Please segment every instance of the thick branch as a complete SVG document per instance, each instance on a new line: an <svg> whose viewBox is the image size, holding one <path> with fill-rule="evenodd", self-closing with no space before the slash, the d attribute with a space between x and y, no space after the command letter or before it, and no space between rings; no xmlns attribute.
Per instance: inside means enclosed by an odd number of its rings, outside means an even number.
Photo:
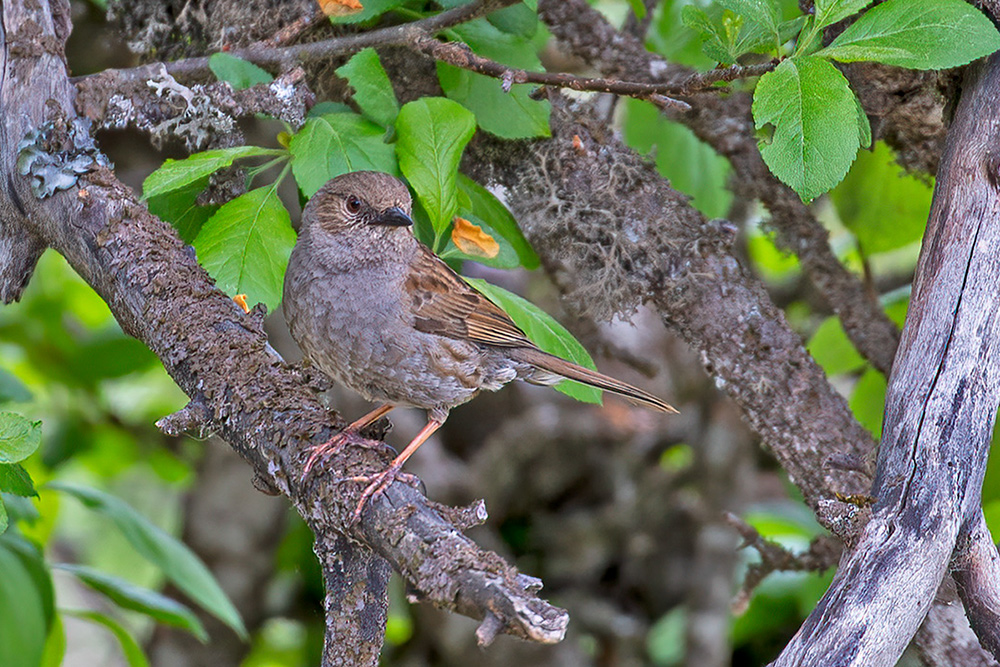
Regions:
<svg viewBox="0 0 1000 667"><path fill-rule="evenodd" d="M985 64L971 67L942 158L931 213L924 240L907 322L888 388L885 421L873 494L878 500L858 547L846 556L829 590L777 661L776 665L827 664L877 666L894 664L926 615L949 565L960 528L979 513L980 490L1000 393L1000 302L996 290L996 276L1000 274L1000 199L997 195L1000 136L1000 110L994 102L1000 93L1000 56L994 55Z"/></svg>
<svg viewBox="0 0 1000 667"><path fill-rule="evenodd" d="M338 665L349 667L356 665L378 665L388 610L387 585L391 571L387 562L369 550L361 547L342 535L332 535L316 542L315 550L323 569L327 593L324 600L325 618L324 667Z"/></svg>
<svg viewBox="0 0 1000 667"><path fill-rule="evenodd" d="M808 274L840 318L846 332L863 356L884 373L888 374L899 337L897 328L882 311L875 294L841 264L829 247L827 232L793 191L773 177L760 157L756 144L748 94L737 93L722 99L703 97L690 113L672 115L672 119L688 126L697 136L731 161L741 184L742 193L749 198L760 198L769 209L782 246L799 257ZM608 76L619 76L628 71L634 79L676 84L694 75L689 69L666 63L663 59L647 51L638 40L620 33L583 0L539 0L539 13L552 32L576 54Z"/></svg>
<svg viewBox="0 0 1000 667"><path fill-rule="evenodd" d="M18 300L31 277L37 262L45 248L44 242L24 225L26 212L11 182L5 181L0 186L8 195L0 197L0 301L6 304ZM9 63L7 32L0 27L0 87L4 86ZM0 153L0 174L14 174L17 157L15 150ZM14 146L22 137L12 137L6 123L0 122L0 145ZM11 107L0 105L0 120L11 114Z"/></svg>
<svg viewBox="0 0 1000 667"><path fill-rule="evenodd" d="M213 147L226 147L243 143L242 135L234 119L262 113L286 122L296 129L303 124L307 112L315 100L304 80L304 71L299 67L283 73L272 82L234 91L229 84L222 82L205 85L183 86L163 69L144 80L128 75L126 70L109 70L78 80L76 105L81 113L102 128L118 129L132 127L151 134L156 143L175 136L184 140L191 151L204 149L210 142Z"/></svg>
<svg viewBox="0 0 1000 667"><path fill-rule="evenodd" d="M603 318L647 302L699 352L707 370L742 409L747 422L765 440L814 509L824 497L834 504L833 493L864 493L869 483L861 475L828 469L826 458L840 450L862 459L873 446L870 437L856 422L843 399L834 391L759 283L744 272L729 250L736 231L726 224L709 223L658 175L654 167L627 148L586 109L569 109L564 98L553 95L552 138L521 153L483 141L473 147L464 165L483 180L499 182L511 190L508 201L549 271L567 294L571 308Z"/></svg>
<svg viewBox="0 0 1000 667"><path fill-rule="evenodd" d="M967 520L960 531L952 564L953 575L970 624L983 645L996 658L1000 659L1000 556L980 508L971 520Z"/></svg>
<svg viewBox="0 0 1000 667"><path fill-rule="evenodd" d="M567 620L565 612L537 599L537 589L497 556L479 549L414 490L398 482L366 507L359 526L350 523L361 490L357 484L337 483L329 473L314 475L308 484L301 483L307 446L327 439L333 431L329 413L310 389L269 348L258 316L244 313L216 287L168 225L151 215L108 169L97 167L77 185L41 201L33 196L24 177L9 171L0 175L9 187L0 192L0 202L21 201L26 227L59 252L104 299L125 331L148 344L180 387L210 416L210 425L248 461L266 485L287 494L323 544L331 544L337 534L347 534L395 565L421 595L441 607L488 619L490 632L502 631L536 641L553 642L562 638ZM60 57L67 30L57 36L51 17L68 17L68 3L4 3L3 28L7 35L20 35L25 23L32 23L31 49L24 53L25 42L7 39L7 66L0 77L0 107L19 111L3 116L10 142L51 119L54 137L67 152L75 149L74 138L63 129L74 116L74 91ZM383 470L388 459L372 448L350 446L331 459L329 469L342 478ZM6 142L0 148L8 163L17 146ZM23 49L20 58L10 58L12 40ZM336 581L335 573L327 572L326 581Z"/></svg>

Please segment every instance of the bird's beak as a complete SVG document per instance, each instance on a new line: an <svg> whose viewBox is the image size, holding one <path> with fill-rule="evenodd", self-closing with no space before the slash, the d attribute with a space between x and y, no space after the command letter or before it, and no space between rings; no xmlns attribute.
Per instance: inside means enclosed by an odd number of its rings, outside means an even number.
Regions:
<svg viewBox="0 0 1000 667"><path fill-rule="evenodd" d="M403 227L404 226L411 226L413 223L412 219L399 207L391 207L382 212L378 217L373 220L371 224L389 226Z"/></svg>

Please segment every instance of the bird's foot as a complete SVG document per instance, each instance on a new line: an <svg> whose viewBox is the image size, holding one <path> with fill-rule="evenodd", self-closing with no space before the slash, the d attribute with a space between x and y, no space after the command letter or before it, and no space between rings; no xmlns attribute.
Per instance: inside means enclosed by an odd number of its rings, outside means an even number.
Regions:
<svg viewBox="0 0 1000 667"><path fill-rule="evenodd" d="M301 480L304 482L317 462L321 461L325 462L328 458L338 452L348 443L371 447L376 446L382 446L389 447L385 443L369 440L361 436L354 429L346 428L326 442L312 448L310 455L305 464Z"/></svg>
<svg viewBox="0 0 1000 667"><path fill-rule="evenodd" d="M352 523L357 523L364 507L371 499L381 494L395 481L400 481L419 489L421 485L420 479L414 475L401 471L402 462L397 463L393 462L385 471L374 475L345 478L338 481L346 481L368 483L362 494L354 512Z"/></svg>

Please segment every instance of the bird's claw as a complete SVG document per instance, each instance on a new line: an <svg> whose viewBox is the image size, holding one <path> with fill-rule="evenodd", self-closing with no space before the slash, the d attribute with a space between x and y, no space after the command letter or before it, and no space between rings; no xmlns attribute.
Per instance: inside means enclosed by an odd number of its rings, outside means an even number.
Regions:
<svg viewBox="0 0 1000 667"><path fill-rule="evenodd" d="M392 482L399 481L419 489L421 484L420 479L414 475L401 471L402 463L390 465L385 471L374 475L342 478L338 482L367 482L368 484L364 490L353 514L351 523L356 524L360 519L361 513L364 507L372 498L376 497L385 491Z"/></svg>
<svg viewBox="0 0 1000 667"><path fill-rule="evenodd" d="M318 461L325 460L338 452L349 442L368 447L385 447L392 451L390 446L383 442L368 440L353 430L345 429L326 442L313 448L304 466L301 481L305 482L314 466ZM339 481L350 481L351 478L346 478Z"/></svg>
<svg viewBox="0 0 1000 667"><path fill-rule="evenodd" d="M347 432L343 431L324 443L313 448L310 455L305 464L302 475L301 481L305 481L308 477L314 465L320 460L324 460L341 449L347 440Z"/></svg>

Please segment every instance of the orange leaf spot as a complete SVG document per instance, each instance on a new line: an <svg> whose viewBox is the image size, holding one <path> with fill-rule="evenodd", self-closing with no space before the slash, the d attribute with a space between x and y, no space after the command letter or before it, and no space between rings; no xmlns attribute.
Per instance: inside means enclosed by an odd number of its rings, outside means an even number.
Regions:
<svg viewBox="0 0 1000 667"><path fill-rule="evenodd" d="M360 13L363 9L363 4L358 0L317 0L319 6L325 16L345 16Z"/></svg>
<svg viewBox="0 0 1000 667"><path fill-rule="evenodd" d="M233 297L233 301L237 303L244 311L245 313L249 313L250 309L247 304L246 298L246 294L238 294Z"/></svg>
<svg viewBox="0 0 1000 667"><path fill-rule="evenodd" d="M492 258L498 255L500 247L497 241L478 226L463 218L456 216L451 236L452 240L461 251L468 255L488 258Z"/></svg>

